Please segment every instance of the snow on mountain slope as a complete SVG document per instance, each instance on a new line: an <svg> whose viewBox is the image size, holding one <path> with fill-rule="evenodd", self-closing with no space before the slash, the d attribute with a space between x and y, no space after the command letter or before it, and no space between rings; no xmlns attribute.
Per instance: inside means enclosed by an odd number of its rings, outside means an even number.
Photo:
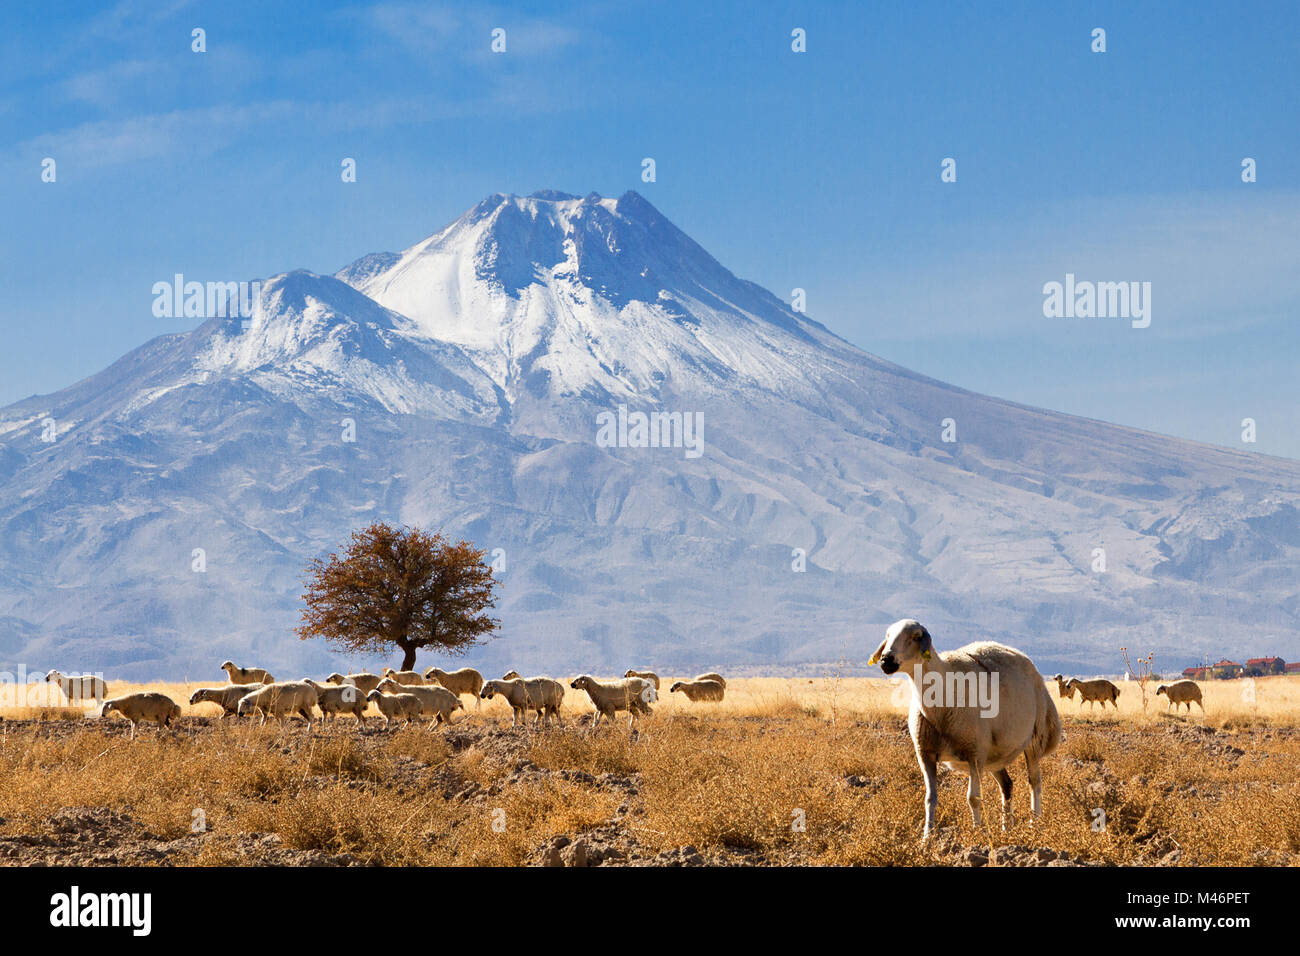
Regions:
<svg viewBox="0 0 1300 956"><path fill-rule="evenodd" d="M212 320L189 333L156 338L84 383L0 411L0 664L104 669L119 676L208 676L223 657L249 658L292 673L343 665L320 644L293 639L303 566L373 518L409 522L469 537L503 558L502 637L471 657L483 667L562 671L808 665L865 658L885 624L906 614L924 619L945 645L996 637L1031 650L1042 668L1115 672L1117 646L1156 651L1160 667L1182 666L1203 654L1300 653L1300 463L1221 449L1021 406L954 388L865 354L728 271L634 192L615 200L551 193L488 197L451 225L403 252L369 254L329 278L298 271L269 279L250 321ZM597 442L598 416L618 408L699 415L704 449L607 447ZM958 441L941 440L943 419L955 419ZM50 418L59 437L41 441Z"/></svg>

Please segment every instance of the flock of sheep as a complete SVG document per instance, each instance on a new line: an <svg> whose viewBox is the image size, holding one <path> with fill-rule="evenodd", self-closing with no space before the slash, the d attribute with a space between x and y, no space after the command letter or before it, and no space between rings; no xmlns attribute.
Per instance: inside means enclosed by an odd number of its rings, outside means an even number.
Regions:
<svg viewBox="0 0 1300 956"><path fill-rule="evenodd" d="M463 708L462 695L472 695L478 708L481 700L502 697L512 708L512 727L525 723L529 712L536 712L534 728L564 723L560 711L566 689L560 681L541 676L523 678L513 669L498 680L485 680L479 671L468 667L449 672L433 666L423 672L386 669L380 676L366 672L348 674L332 673L323 683L312 680L278 681L263 667L239 667L229 660L220 665L227 676L227 684L195 689L188 703L214 703L222 708L222 717L259 715L261 719L303 717L311 728L317 709L324 721L350 712L362 727L367 709L373 703L389 728L393 722L429 718L436 725L450 722L453 712ZM100 677L68 677L52 669L44 680L57 684L70 701L103 700L100 716L117 713L132 723L131 739L141 723L153 722L164 728L181 715L181 706L164 693L140 692L107 699L107 686ZM585 691L595 708L593 729L603 718L612 722L618 712L628 712L630 728L638 716L651 714L650 705L659 699L660 677L653 672L629 670L622 679L603 680L584 674L571 681L570 688ZM693 701L722 701L726 680L717 673L706 673L690 681L673 682L669 692L680 692Z"/></svg>
<svg viewBox="0 0 1300 956"><path fill-rule="evenodd" d="M978 642L944 653L935 652L929 631L917 621L905 618L892 625L868 662L888 674L901 673L914 683L908 724L925 783L925 821L922 839L928 840L935 826L938 763L969 774L967 798L975 826L982 825L981 778L986 771L997 780L1001 794L1003 830L1012 822L1012 779L1007 768L1018 759L1024 759L1031 791L1031 816L1040 817L1042 800L1041 760L1056 749L1062 737L1061 718L1040 674L1028 655L996 642ZM308 680L277 682L262 668L242 668L225 661L227 685L196 689L189 703L213 702L226 714L305 718L310 728L317 707L324 719L351 712L361 725L368 704L374 704L389 727L393 721L431 717L435 724L447 723L467 693L478 701L502 697L512 708L512 727L526 722L529 711L535 713L534 728L564 723L560 711L566 689L561 682L542 676L524 678L514 671L489 681L471 667L449 672L433 667L423 672L385 670L383 674L331 674L324 683ZM657 701L661 678L654 672L629 670L622 679L600 680L584 673L568 685L586 693L594 707L593 727L628 712L629 727ZM105 700L101 714L117 712L132 722L132 739L140 722L153 721L165 727L180 714L182 708L163 693L143 692ZM1067 679L1057 674L1058 697L1116 706L1120 689L1111 681ZM670 686L692 701L722 701L727 683L720 674L708 673ZM937 681L939 686L976 685L980 680L996 688L996 708L957 695L936 700L921 688ZM58 682L70 699L106 696L106 688L99 678L68 678L51 670L45 680ZM1194 702L1204 710L1200 688L1192 681L1182 680L1157 688L1173 707Z"/></svg>

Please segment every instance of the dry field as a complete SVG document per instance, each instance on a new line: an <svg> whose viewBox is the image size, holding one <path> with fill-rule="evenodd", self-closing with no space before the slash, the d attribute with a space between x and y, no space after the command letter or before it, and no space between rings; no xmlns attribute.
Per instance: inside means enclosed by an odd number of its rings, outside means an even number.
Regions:
<svg viewBox="0 0 1300 956"><path fill-rule="evenodd" d="M693 705L667 692L634 737L622 725L590 733L586 694L568 691L565 729L539 733L509 728L509 710L498 700L459 714L446 731L419 726L384 733L377 717L360 733L351 717L317 730L216 719L215 705L192 707L172 732L145 725L134 743L121 719L98 720L39 700L0 709L0 864L176 864L693 865L870 864L919 865L1228 864L1295 865L1300 852L1300 678L1256 679L1251 701L1242 681L1204 683L1207 717L1166 716L1164 699L1152 697L1144 713L1137 684L1123 685L1119 713L1058 699L1067 739L1044 765L1044 818L1031 828L1022 764L1013 769L1018 822L1002 833L995 784L985 779L986 827L970 824L963 775L941 772L940 831L930 846L921 846L922 784L905 727L906 697L886 680L753 678L729 682L726 703ZM148 685L184 703L195 684ZM143 689L110 682L110 694Z"/></svg>

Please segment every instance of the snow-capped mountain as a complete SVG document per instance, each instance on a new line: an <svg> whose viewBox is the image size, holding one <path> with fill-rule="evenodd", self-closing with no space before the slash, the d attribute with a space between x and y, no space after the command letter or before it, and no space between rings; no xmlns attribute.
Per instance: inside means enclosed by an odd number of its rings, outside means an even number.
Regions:
<svg viewBox="0 0 1300 956"><path fill-rule="evenodd" d="M490 196L447 227L400 253L370 253L330 277L298 271L269 278L248 321L212 319L189 333L156 338L81 384L0 409L0 667L97 669L118 677L209 677L223 658L247 659L293 675L343 664L323 644L295 640L302 567L374 518L444 529L494 551L502 569L501 636L469 658L487 669L543 670L802 666L810 670L865 660L888 622L909 615L926 621L942 647L993 637L1028 649L1044 671L1118 672L1118 646L1157 653L1157 668L1181 667L1205 654L1300 656L1300 463L1228 450L1026 407L956 389L866 354L722 266L635 192L613 199L546 193ZM700 446L637 447L636 415L651 412L665 429L698 422Z"/></svg>

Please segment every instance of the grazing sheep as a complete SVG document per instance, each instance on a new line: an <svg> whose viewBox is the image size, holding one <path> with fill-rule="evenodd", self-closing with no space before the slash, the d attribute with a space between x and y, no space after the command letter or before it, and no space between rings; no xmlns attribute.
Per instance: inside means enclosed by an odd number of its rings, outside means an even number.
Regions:
<svg viewBox="0 0 1300 956"><path fill-rule="evenodd" d="M548 725L552 716L562 728L563 722L560 709L566 689L560 682L544 677L516 678L486 681L480 693L481 699L491 699L499 693L512 707L512 728L522 722L526 723L527 711L536 711L535 729Z"/></svg>
<svg viewBox="0 0 1300 956"><path fill-rule="evenodd" d="M984 771L992 771L1001 788L1004 830L1010 824L1012 781L1006 767L1023 753L1031 789L1032 817L1041 816L1041 759L1055 749L1061 738L1061 721L1049 693L1032 661L1020 651L994 642L976 642L946 653L934 653L930 632L916 620L903 619L890 626L883 641L870 658L870 665L880 664L886 675L901 671L913 682L909 727L925 782L925 822L922 840L928 840L934 828L937 803L937 763L969 772L968 801L975 826L981 826L981 777Z"/></svg>
<svg viewBox="0 0 1300 956"><path fill-rule="evenodd" d="M473 696L477 707L481 706L479 695L484 683L483 675L473 668L467 667L451 672L447 672L436 667L430 667L424 673L424 678L427 683L441 685L459 696L467 694Z"/></svg>
<svg viewBox="0 0 1300 956"><path fill-rule="evenodd" d="M696 675L692 681L703 681L710 680L715 681L721 685L725 691L726 684L726 680L719 674L712 672Z"/></svg>
<svg viewBox="0 0 1300 956"><path fill-rule="evenodd" d="M1179 704L1186 704L1189 715L1191 703L1195 702L1204 714L1201 689L1197 683L1191 680L1179 680L1168 685L1160 685L1156 692L1157 696L1164 694L1168 699L1167 711L1171 705L1176 709Z"/></svg>
<svg viewBox="0 0 1300 956"><path fill-rule="evenodd" d="M196 689L189 700L191 706L204 702L216 703L222 707L222 714L219 720L224 720L225 716L237 713L238 703L245 696L261 688L263 684L228 684L217 687L205 687Z"/></svg>
<svg viewBox="0 0 1300 956"><path fill-rule="evenodd" d="M593 729L598 725L602 716L611 721L619 710L629 711L629 730L639 714L650 715L652 711L649 704L658 699L658 693L651 682L641 678L624 678L611 681L600 681L589 675L580 675L570 683L572 688L586 691L596 709L592 725Z"/></svg>
<svg viewBox="0 0 1300 956"><path fill-rule="evenodd" d="M386 694L376 689L369 692L366 699L375 705L385 719L385 730L390 727L394 719L404 720L408 723L421 715L423 707L420 698L412 694L406 693Z"/></svg>
<svg viewBox="0 0 1300 956"><path fill-rule="evenodd" d="M182 708L166 695L154 692L140 692L126 695L105 701L100 714L101 719L113 712L119 713L133 724L130 739L134 740L138 726L141 722L150 721L158 724L160 728L169 726L171 721L180 717Z"/></svg>
<svg viewBox="0 0 1300 956"><path fill-rule="evenodd" d="M343 675L336 672L327 677L327 682L335 685L352 684L366 694L376 689L382 677L366 672L361 672Z"/></svg>
<svg viewBox="0 0 1300 956"><path fill-rule="evenodd" d="M660 678L657 673L650 671L637 671L629 668L623 676L628 678L635 677L641 678L650 681L658 691L661 686Z"/></svg>
<svg viewBox="0 0 1300 956"><path fill-rule="evenodd" d="M681 692L692 702L709 701L723 701L725 689L722 684L714 680L696 680L694 681L677 681L670 688L670 693Z"/></svg>
<svg viewBox="0 0 1300 956"><path fill-rule="evenodd" d="M1086 701L1091 705L1100 701L1104 709L1106 702L1111 702L1118 710L1117 699L1121 690L1111 681L1104 679L1100 679L1084 681L1076 678L1071 678L1067 685L1072 691L1076 690L1080 693L1079 707Z"/></svg>
<svg viewBox="0 0 1300 956"><path fill-rule="evenodd" d="M44 676L44 681L57 684L70 703L89 700L102 701L107 695L106 682L97 675L66 676L53 669Z"/></svg>
<svg viewBox="0 0 1300 956"><path fill-rule="evenodd" d="M1063 699L1068 698L1072 699L1074 695L1074 688L1072 685L1072 679L1068 680L1058 673L1053 679L1057 682L1058 690L1058 696Z"/></svg>
<svg viewBox="0 0 1300 956"><path fill-rule="evenodd" d="M273 676L265 669L256 667L246 668L236 666L232 661L227 660L220 665L220 669L226 672L230 683L235 684L270 684L274 682Z"/></svg>
<svg viewBox="0 0 1300 956"><path fill-rule="evenodd" d="M428 686L422 685L405 685L386 677L378 686L379 691L390 694L407 693L414 695L421 701L423 715L434 717L434 723L450 723L452 713L458 709L463 709L463 705L459 697L446 688L439 685Z"/></svg>
<svg viewBox="0 0 1300 956"><path fill-rule="evenodd" d="M237 714L242 717L256 711L261 713L261 723L265 725L268 715L283 719L289 716L298 715L304 717L310 731L313 720L312 708L318 704L318 694L315 686L305 681L287 681L267 684L242 698L237 706Z"/></svg>
<svg viewBox="0 0 1300 956"><path fill-rule="evenodd" d="M357 719L358 728L364 726L364 713L367 707L367 700L360 688L353 684L336 685L332 684L319 684L309 679L304 679L303 683L311 685L317 692L317 705L321 711L323 720L344 713L352 713Z"/></svg>
<svg viewBox="0 0 1300 956"><path fill-rule="evenodd" d="M384 679L390 679L400 684L408 686L422 686L427 683L420 673L415 671L396 671L391 668L385 668L382 675Z"/></svg>

